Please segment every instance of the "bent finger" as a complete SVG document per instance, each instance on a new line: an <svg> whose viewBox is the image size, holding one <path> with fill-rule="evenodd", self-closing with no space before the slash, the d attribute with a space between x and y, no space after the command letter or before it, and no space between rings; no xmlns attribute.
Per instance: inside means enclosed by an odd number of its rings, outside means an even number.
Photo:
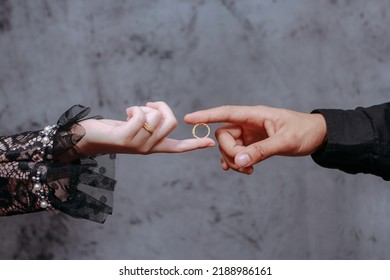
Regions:
<svg viewBox="0 0 390 280"><path fill-rule="evenodd" d="M145 106L158 110L162 115L162 121L159 129L158 134L161 139L165 137L172 131L177 127L178 123L174 114L170 107L164 102L160 101L158 102L148 102Z"/></svg>
<svg viewBox="0 0 390 280"><path fill-rule="evenodd" d="M217 129L216 133L216 137L218 142L220 146L220 150L221 150L229 157L234 158L238 152L242 149L242 140L238 141L238 140L242 133L242 131L241 127L237 126L232 126L230 125Z"/></svg>
<svg viewBox="0 0 390 280"><path fill-rule="evenodd" d="M145 142L148 139L154 139L157 137L156 134L156 130L158 130L162 120L162 115L160 111L156 110L152 110L145 114L145 122L143 125L143 130L140 131L140 136L144 138Z"/></svg>
<svg viewBox="0 0 390 280"><path fill-rule="evenodd" d="M221 165L222 169L226 171L229 170L229 167L223 156L221 156Z"/></svg>
<svg viewBox="0 0 390 280"><path fill-rule="evenodd" d="M127 109L126 111L128 115L128 120L124 126L125 130L126 138L131 139L135 137L143 126L146 120L146 117L142 110L137 106L135 106Z"/></svg>

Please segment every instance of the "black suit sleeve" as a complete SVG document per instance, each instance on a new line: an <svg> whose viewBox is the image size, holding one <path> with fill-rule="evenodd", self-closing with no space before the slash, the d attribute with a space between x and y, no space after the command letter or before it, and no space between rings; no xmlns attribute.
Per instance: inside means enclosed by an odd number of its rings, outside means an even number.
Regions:
<svg viewBox="0 0 390 280"><path fill-rule="evenodd" d="M327 127L327 141L323 147L312 155L313 160L321 166L328 168L335 168L351 174L362 173L367 173L376 175L381 177L385 180L390 180L390 102L366 108L359 107L354 110L322 109L315 110L311 113L319 113L323 115L326 121Z"/></svg>

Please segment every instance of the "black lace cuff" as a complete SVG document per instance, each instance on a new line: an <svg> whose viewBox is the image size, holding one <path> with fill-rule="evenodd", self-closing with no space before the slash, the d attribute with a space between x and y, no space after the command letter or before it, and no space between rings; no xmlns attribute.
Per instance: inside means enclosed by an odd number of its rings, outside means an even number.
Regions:
<svg viewBox="0 0 390 280"><path fill-rule="evenodd" d="M83 218L98 222L103 223L108 215L112 213L113 197L113 191L116 183L113 178L115 155L103 155L95 158L86 157L78 152L76 144L85 136L85 130L79 123L88 115L90 109L77 104L71 108L60 117L56 126L48 126L43 131L27 132L17 135L5 137L0 137L0 215L9 215L33 212L44 210L58 210L77 218Z"/></svg>

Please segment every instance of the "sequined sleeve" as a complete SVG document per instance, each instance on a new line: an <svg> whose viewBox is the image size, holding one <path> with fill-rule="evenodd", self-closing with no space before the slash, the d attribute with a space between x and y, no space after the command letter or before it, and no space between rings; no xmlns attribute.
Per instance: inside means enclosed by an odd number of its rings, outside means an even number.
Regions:
<svg viewBox="0 0 390 280"><path fill-rule="evenodd" d="M115 155L104 155L96 157L86 157L79 153L76 145L86 133L79 122L88 115L90 109L76 104L61 116L56 125L50 125L39 131L29 131L16 135L0 137L0 215L4 216L42 211L60 211L77 218L83 218L102 223L106 220L108 214L112 214L113 192L116 183L113 178L113 172Z"/></svg>

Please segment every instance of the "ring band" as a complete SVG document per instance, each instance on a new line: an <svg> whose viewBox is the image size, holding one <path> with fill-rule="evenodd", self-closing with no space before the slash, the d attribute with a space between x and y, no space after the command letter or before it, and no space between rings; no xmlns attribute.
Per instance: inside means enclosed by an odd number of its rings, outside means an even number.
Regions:
<svg viewBox="0 0 390 280"><path fill-rule="evenodd" d="M197 124L193 127L192 132L193 136L198 139L201 138L207 138L210 134L210 127L205 123L199 123ZM196 128L199 126L205 126L207 129L207 134L205 136L201 137L197 136L196 133Z"/></svg>
<svg viewBox="0 0 390 280"><path fill-rule="evenodd" d="M153 133L155 130L155 128L154 128L149 124L145 122L143 125L143 128L150 133Z"/></svg>

